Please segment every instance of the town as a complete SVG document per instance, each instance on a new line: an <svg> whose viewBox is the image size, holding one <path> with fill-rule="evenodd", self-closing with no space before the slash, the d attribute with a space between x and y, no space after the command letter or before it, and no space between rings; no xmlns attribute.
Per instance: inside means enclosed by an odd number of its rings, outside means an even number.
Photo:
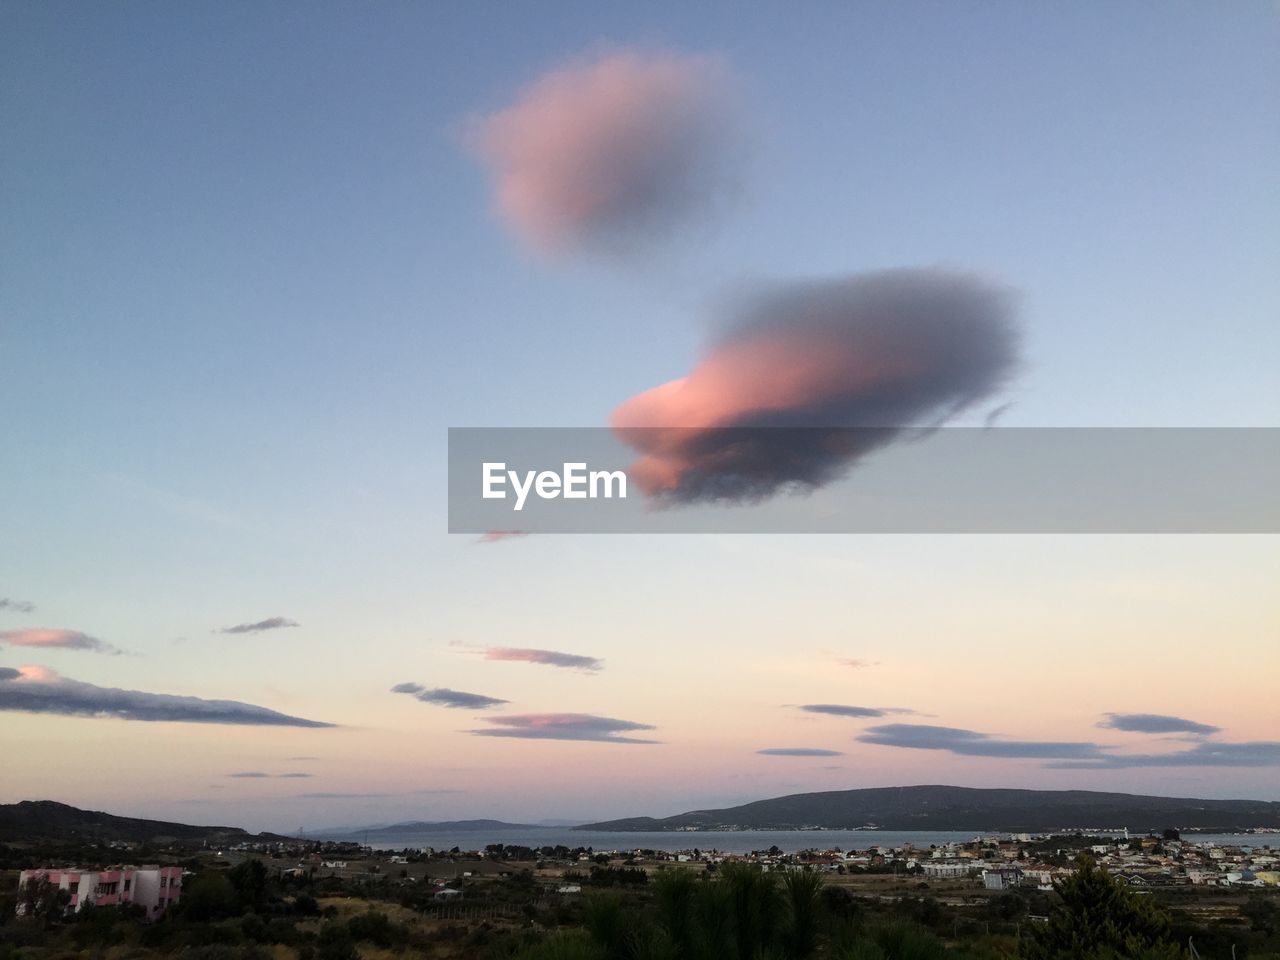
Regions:
<svg viewBox="0 0 1280 960"><path fill-rule="evenodd" d="M1280 848L1273 834L1242 835L1233 842L1203 841L1169 830L1160 835L1086 834L1003 834L926 847L872 844L856 850L821 846L789 852L774 847L736 854L697 846L673 850L491 844L473 850L420 848L382 850L354 842L251 838L224 846L119 842L24 854L21 843L1 849L0 898L8 898L0 928L0 957L8 946L57 942L62 929L70 943L134 943L163 951L207 942L292 946L299 960L312 956L307 950L338 942L350 951L323 955L351 960L373 945L413 946L414 955L445 958L525 956L519 951L576 934L606 904L644 914L666 895L660 892L687 879L697 886L749 876L772 877L783 891L798 877L808 878L831 932L845 927L874 930L907 923L936 939L940 949L967 949L972 957L1020 957L1019 944L1061 910L1063 888L1081 869L1100 872L1144 902L1157 903L1168 912L1174 937L1200 951L1186 956L1265 956L1280 948ZM161 865L127 866L143 856Z"/></svg>

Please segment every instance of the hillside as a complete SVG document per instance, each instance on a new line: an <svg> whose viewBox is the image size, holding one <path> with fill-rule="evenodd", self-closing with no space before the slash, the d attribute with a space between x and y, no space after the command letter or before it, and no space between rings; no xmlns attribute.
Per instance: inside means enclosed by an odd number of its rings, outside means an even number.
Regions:
<svg viewBox="0 0 1280 960"><path fill-rule="evenodd" d="M197 842L208 840L248 840L256 837L243 829L224 826L199 826L118 816L98 811L87 811L65 804L47 800L29 801L0 805L0 841L44 839L144 842L166 840Z"/></svg>
<svg viewBox="0 0 1280 960"><path fill-rule="evenodd" d="M797 794L721 809L692 811L667 818L638 817L587 824L575 829L609 831L664 831L688 829L797 829L811 827L834 829L873 827L889 830L924 830L1040 832L1078 828L1124 828L1141 831L1169 828L1225 832L1262 827L1280 828L1280 802L1173 798L1087 791L1055 791L969 788L932 785Z"/></svg>

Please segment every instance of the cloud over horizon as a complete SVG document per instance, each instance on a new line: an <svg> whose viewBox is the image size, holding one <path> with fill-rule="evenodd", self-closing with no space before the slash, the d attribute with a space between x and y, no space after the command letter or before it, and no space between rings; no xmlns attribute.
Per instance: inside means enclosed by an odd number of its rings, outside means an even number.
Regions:
<svg viewBox="0 0 1280 960"><path fill-rule="evenodd" d="M718 57L618 51L548 71L526 87L512 105L472 121L468 145L491 168L498 211L517 235L542 254L589 251L628 252L648 245L711 213L732 188L737 124L727 69Z"/></svg>
<svg viewBox="0 0 1280 960"><path fill-rule="evenodd" d="M854 739L860 742L893 747L944 751L964 756L1047 759L1100 759L1106 755L1098 744L1086 742L1038 741L1003 740L987 734L960 728L918 724L886 724L869 728Z"/></svg>
<svg viewBox="0 0 1280 960"><path fill-rule="evenodd" d="M587 714L567 713L538 714L514 715L485 718L486 723L495 724L495 729L478 729L467 731L476 736L605 742L635 744L654 744L660 741L620 735L627 732L657 729L652 725Z"/></svg>
<svg viewBox="0 0 1280 960"><path fill-rule="evenodd" d="M457 709L484 709L509 703L507 700L444 688L435 688L429 689L417 683L405 682L392 687L390 692L410 695L422 702Z"/></svg>
<svg viewBox="0 0 1280 960"><path fill-rule="evenodd" d="M298 623L285 617L275 616L261 621L249 623L242 623L234 626L222 628L216 632L226 634L242 634L262 632L277 629L299 627Z"/></svg>
<svg viewBox="0 0 1280 960"><path fill-rule="evenodd" d="M1112 754L1085 760L1059 762L1045 765L1052 769L1112 769L1170 767L1263 767L1280 766L1280 741L1225 742L1203 741L1187 749L1163 754Z"/></svg>
<svg viewBox="0 0 1280 960"><path fill-rule="evenodd" d="M1228 743L1204 740L1189 748L1162 754L1126 754L1117 752L1115 747L1088 742L1030 741L1006 740L984 733L959 728L908 724L889 724L870 728L854 739L860 742L902 748L946 751L956 755L1016 759L1037 759L1053 761L1042 765L1046 769L1102 770L1150 767L1259 767L1280 766L1280 741L1259 741Z"/></svg>
<svg viewBox="0 0 1280 960"><path fill-rule="evenodd" d="M1200 736L1212 735L1221 731L1219 727L1174 716L1154 714L1107 713L1104 720L1100 721L1096 726L1123 731L1158 734L1185 733Z"/></svg>
<svg viewBox="0 0 1280 960"><path fill-rule="evenodd" d="M24 666L15 671L9 668L0 671L0 710L6 710L91 718L110 718L139 721L332 728L335 724L291 716L263 707L232 700L208 700L202 698L102 687L64 677L49 669L37 666Z"/></svg>
<svg viewBox="0 0 1280 960"><path fill-rule="evenodd" d="M485 660L515 662L524 662L592 672L599 671L603 666L603 660L594 657L535 648L488 647L483 650Z"/></svg>
<svg viewBox="0 0 1280 960"><path fill-rule="evenodd" d="M843 756L842 751L818 748L766 748L755 751L758 755L796 757L822 757Z"/></svg>
<svg viewBox="0 0 1280 960"><path fill-rule="evenodd" d="M114 646L80 631L50 628L29 628L23 629L0 631L0 643L32 648L79 650L115 655L121 652Z"/></svg>
<svg viewBox="0 0 1280 960"><path fill-rule="evenodd" d="M615 409L610 423L618 437L640 455L627 472L646 495L664 504L703 502L752 503L782 492L806 492L841 478L864 456L901 438L909 428L932 428L997 392L1013 374L1018 352L1010 292L973 275L936 269L897 269L779 285L745 300L728 328L688 375L634 396Z"/></svg>

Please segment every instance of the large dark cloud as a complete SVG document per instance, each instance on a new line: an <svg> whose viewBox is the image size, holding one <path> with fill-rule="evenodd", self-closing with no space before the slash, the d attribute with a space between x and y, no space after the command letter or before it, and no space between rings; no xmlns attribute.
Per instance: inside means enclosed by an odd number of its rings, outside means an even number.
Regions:
<svg viewBox="0 0 1280 960"><path fill-rule="evenodd" d="M262 632L277 629L299 627L298 623L285 617L275 616L261 621L243 623L223 628L218 632L226 634L241 634Z"/></svg>
<svg viewBox="0 0 1280 960"><path fill-rule="evenodd" d="M1163 754L1111 754L1087 760L1059 762L1047 765L1057 769L1115 769L1153 767L1265 767L1280 766L1280 741L1225 742L1205 741L1186 749Z"/></svg>
<svg viewBox="0 0 1280 960"><path fill-rule="evenodd" d="M800 757L827 757L844 755L839 751L819 748L767 748L756 751L758 755L773 756Z"/></svg>
<svg viewBox="0 0 1280 960"><path fill-rule="evenodd" d="M652 725L586 714L565 713L517 715L486 718L486 722L496 725L493 729L481 729L469 731L476 736L493 737L610 742L637 744L651 744L659 741L622 736L623 733L656 729Z"/></svg>
<svg viewBox="0 0 1280 960"><path fill-rule="evenodd" d="M1174 716L1153 714L1108 713L1098 726L1122 731L1158 734L1168 734L1183 733L1201 736L1205 736L1220 732L1222 728Z"/></svg>
<svg viewBox="0 0 1280 960"><path fill-rule="evenodd" d="M799 706L801 710L812 713L857 718L876 718L892 715L913 714L917 711L905 708L875 708L859 706L835 704L807 704Z"/></svg>
<svg viewBox="0 0 1280 960"><path fill-rule="evenodd" d="M8 610L20 613L30 613L35 611L36 607L32 602L0 597L0 610Z"/></svg>
<svg viewBox="0 0 1280 960"><path fill-rule="evenodd" d="M485 659L496 661L506 661L525 662L593 672L602 669L603 661L599 658L543 649L527 648L489 647L483 651Z"/></svg>
<svg viewBox="0 0 1280 960"><path fill-rule="evenodd" d="M932 269L900 269L834 279L792 283L759 295L745 304L731 326L689 375L626 400L613 414L612 425L619 437L641 455L627 473L647 495L667 504L707 501L754 502L778 493L811 491L842 476L867 454L902 437L909 428L932 427L997 393L1016 368L1017 342L1009 293L975 276Z"/></svg>
<svg viewBox="0 0 1280 960"><path fill-rule="evenodd" d="M7 667L0 667L0 681L11 680L18 678L22 675L20 671L15 668Z"/></svg>
<svg viewBox="0 0 1280 960"><path fill-rule="evenodd" d="M510 107L474 121L470 143L493 170L498 211L522 238L543 253L629 251L656 242L710 209L726 194L735 126L725 68L714 58L618 51L588 62L558 68L537 79Z"/></svg>
<svg viewBox="0 0 1280 960"><path fill-rule="evenodd" d="M16 676L0 675L0 710L99 718L113 718L130 720L325 728L334 724L291 716L260 706L229 700L215 700L103 687L62 677L52 671L37 667L23 667Z"/></svg>
<svg viewBox="0 0 1280 960"><path fill-rule="evenodd" d="M119 650L110 644L80 631L54 628L28 628L12 630L0 631L0 641L16 646L50 649L80 650L100 653L119 654Z"/></svg>
<svg viewBox="0 0 1280 960"><path fill-rule="evenodd" d="M887 724L870 727L855 739L862 742L893 747L944 751L965 756L1052 759L1099 759L1105 757L1102 746L1086 742L1024 741L1000 739L987 734L965 729L930 725L908 724Z"/></svg>
<svg viewBox="0 0 1280 960"><path fill-rule="evenodd" d="M446 688L426 688L419 684L411 682L396 684L390 692L410 695L423 702L458 709L483 709L505 704L509 701L484 695L453 690Z"/></svg>

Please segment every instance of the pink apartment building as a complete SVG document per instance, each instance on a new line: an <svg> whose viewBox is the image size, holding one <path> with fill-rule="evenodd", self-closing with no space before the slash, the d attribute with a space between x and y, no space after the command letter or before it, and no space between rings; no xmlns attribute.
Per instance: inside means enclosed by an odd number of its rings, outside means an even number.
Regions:
<svg viewBox="0 0 1280 960"><path fill-rule="evenodd" d="M138 904L144 908L147 920L158 919L168 906L178 901L181 890L182 867L143 866L89 871L72 868L63 870L39 869L22 871L19 878L19 888L32 880L46 879L54 886L68 891L71 897L69 907L75 913L88 903L103 907L124 904ZM20 901L17 909L23 910Z"/></svg>

